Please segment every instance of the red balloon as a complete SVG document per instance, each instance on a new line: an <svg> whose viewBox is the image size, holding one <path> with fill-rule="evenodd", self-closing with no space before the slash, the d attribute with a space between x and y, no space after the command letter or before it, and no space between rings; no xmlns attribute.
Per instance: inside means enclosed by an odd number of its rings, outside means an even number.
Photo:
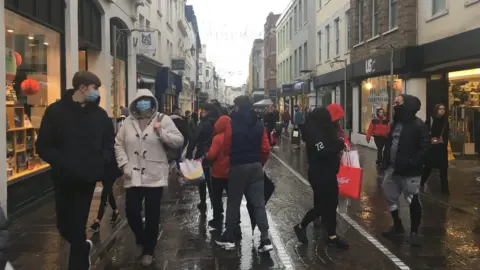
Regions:
<svg viewBox="0 0 480 270"><path fill-rule="evenodd" d="M39 83L35 80L31 79L25 79L21 84L21 90L23 94L29 96L34 95L38 93L40 87Z"/></svg>
<svg viewBox="0 0 480 270"><path fill-rule="evenodd" d="M13 53L15 54L16 64L17 68L23 61L22 56L17 52Z"/></svg>

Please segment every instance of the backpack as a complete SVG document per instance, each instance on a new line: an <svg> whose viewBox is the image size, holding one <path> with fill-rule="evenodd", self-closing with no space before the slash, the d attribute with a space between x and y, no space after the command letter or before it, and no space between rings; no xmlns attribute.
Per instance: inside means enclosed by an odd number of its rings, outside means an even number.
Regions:
<svg viewBox="0 0 480 270"><path fill-rule="evenodd" d="M175 149L170 147L165 144L163 144L166 154L168 161L176 160L179 157L180 153L179 149ZM165 115L165 114L158 113L157 116L157 122L160 124L163 119Z"/></svg>

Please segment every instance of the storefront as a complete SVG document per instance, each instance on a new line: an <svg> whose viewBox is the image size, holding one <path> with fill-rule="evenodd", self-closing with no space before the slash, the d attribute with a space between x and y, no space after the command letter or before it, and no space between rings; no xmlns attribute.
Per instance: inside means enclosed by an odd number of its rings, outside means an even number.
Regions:
<svg viewBox="0 0 480 270"><path fill-rule="evenodd" d="M153 59L142 54L137 54L137 89L140 84L143 87L145 87L154 93L155 93L155 83L159 68L161 68L163 64Z"/></svg>
<svg viewBox="0 0 480 270"><path fill-rule="evenodd" d="M8 210L11 214L33 201L48 194L52 187L50 176L50 166L39 158L35 148L35 141L41 121L47 106L61 98L62 90L66 87L64 70L65 60L61 51L65 51L64 33L64 1L56 0L47 0L41 5L36 5L34 1L22 1L22 5L16 1L6 0L5 5L4 15L5 33L5 77L6 81L5 92L6 114L6 170L8 190ZM57 14L50 17L49 14Z"/></svg>
<svg viewBox="0 0 480 270"><path fill-rule="evenodd" d="M374 57L354 63L350 67L351 71L349 78L352 89L352 127L353 131L351 137L353 143L359 144L371 147L375 147L373 142L367 143L365 138L368 127L371 121L375 118L376 112L379 108L383 108L388 116L389 112L389 104L399 95L403 93L411 94L418 97L422 100L422 95L425 96L425 86L419 88L415 84L418 79L411 76L411 74L418 74L421 64L421 51L417 48L403 48L393 52L393 60L390 53L385 55ZM417 115L421 118L425 119L425 105ZM392 59L393 61L393 76L390 75L392 71ZM393 80L393 89L391 87Z"/></svg>
<svg viewBox="0 0 480 270"><path fill-rule="evenodd" d="M158 69L157 78L155 84L155 97L157 98L159 105L159 111L167 114L171 113L173 107L176 103L176 88L174 74L169 67L162 67Z"/></svg>
<svg viewBox="0 0 480 270"><path fill-rule="evenodd" d="M429 117L432 116L436 104L442 103L447 105L450 125L450 141L453 154L457 156L468 156L473 157L475 154L475 142L476 133L480 128L480 106L479 102L480 94L480 42L478 38L480 35L480 30L479 28L429 43L421 46L424 53L423 71L430 74L426 83L427 93L426 99L428 106L427 112Z"/></svg>
<svg viewBox="0 0 480 270"><path fill-rule="evenodd" d="M111 111L113 116L117 116L121 114L120 106L127 107L128 105L128 40L129 29L125 22L118 17L110 18L110 34L111 62L112 63L111 70L111 84L112 88L111 95ZM116 46L116 57L114 54L115 50L114 46ZM116 84L116 91L113 90Z"/></svg>
<svg viewBox="0 0 480 270"><path fill-rule="evenodd" d="M295 93L294 88L294 84L283 84L281 88L281 92L280 97L281 95L281 112L284 112L284 110L289 110L290 115L294 115L294 107L296 103Z"/></svg>

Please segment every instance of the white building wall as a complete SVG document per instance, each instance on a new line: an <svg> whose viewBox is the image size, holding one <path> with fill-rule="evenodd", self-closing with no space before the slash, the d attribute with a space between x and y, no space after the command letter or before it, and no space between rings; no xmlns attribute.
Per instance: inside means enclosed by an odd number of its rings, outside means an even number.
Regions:
<svg viewBox="0 0 480 270"><path fill-rule="evenodd" d="M340 60L347 59L349 65L350 63L350 57L349 53L347 31L348 23L347 12L350 8L350 1L346 0L339 0L337 1L321 1L322 7L318 6L319 2L316 1L317 8L316 19L316 30L315 53L316 73L319 75L327 73L344 68L343 64L335 64L331 67L330 62L334 59ZM336 52L336 37L335 20L338 20L339 30L339 53ZM330 53L327 59L327 45L326 27L330 25ZM321 38L317 35L321 33ZM320 57L320 50L322 55Z"/></svg>
<svg viewBox="0 0 480 270"><path fill-rule="evenodd" d="M432 0L424 0L422 1L418 1L418 30L417 34L418 44L420 45L475 29L480 27L480 1L474 0L446 0L446 9L433 15Z"/></svg>
<svg viewBox="0 0 480 270"><path fill-rule="evenodd" d="M5 78L5 60L5 23L3 18L5 18L4 9L3 7L0 11L0 29L3 29L0 32L0 64L0 74L2 74L0 77L0 85L5 86L6 83ZM6 162L2 161L0 164L0 179L2 179L0 186L0 205L6 213L7 211L7 187ZM2 124L0 127L0 149L7 149L6 140L7 142L6 133L6 125ZM0 99L0 115L1 123L6 123L6 101L4 97ZM5 7L4 0L0 0L0 6ZM4 86L2 91L6 90ZM6 96L4 91L3 96Z"/></svg>
<svg viewBox="0 0 480 270"><path fill-rule="evenodd" d="M259 77L258 84L258 88L263 89L264 89L264 85L265 71L265 66L264 61L265 55L264 46L262 46L261 49L260 56L257 62L258 66Z"/></svg>

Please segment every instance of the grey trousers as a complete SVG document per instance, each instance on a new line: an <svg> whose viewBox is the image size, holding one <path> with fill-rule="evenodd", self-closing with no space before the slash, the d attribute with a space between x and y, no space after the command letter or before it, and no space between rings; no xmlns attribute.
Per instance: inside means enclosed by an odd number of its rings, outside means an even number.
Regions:
<svg viewBox="0 0 480 270"><path fill-rule="evenodd" d="M248 201L252 204L254 211L254 215L256 219L257 225L261 233L261 239L268 239L268 232L269 226L265 208L264 189L264 177L262 165L259 163L252 163L254 164L235 165L230 168L228 183L228 195L227 202L226 221L225 223L226 229L225 233L227 237L232 238L236 228L240 222L240 208L243 196L244 194Z"/></svg>
<svg viewBox="0 0 480 270"><path fill-rule="evenodd" d="M419 194L419 188L421 180L421 176L414 176L410 177L395 175L393 173L394 169L390 167L385 171L384 181L383 179L382 187L387 201L389 205L389 210L392 211L399 209L399 198L402 193L409 204L412 202L413 196Z"/></svg>

